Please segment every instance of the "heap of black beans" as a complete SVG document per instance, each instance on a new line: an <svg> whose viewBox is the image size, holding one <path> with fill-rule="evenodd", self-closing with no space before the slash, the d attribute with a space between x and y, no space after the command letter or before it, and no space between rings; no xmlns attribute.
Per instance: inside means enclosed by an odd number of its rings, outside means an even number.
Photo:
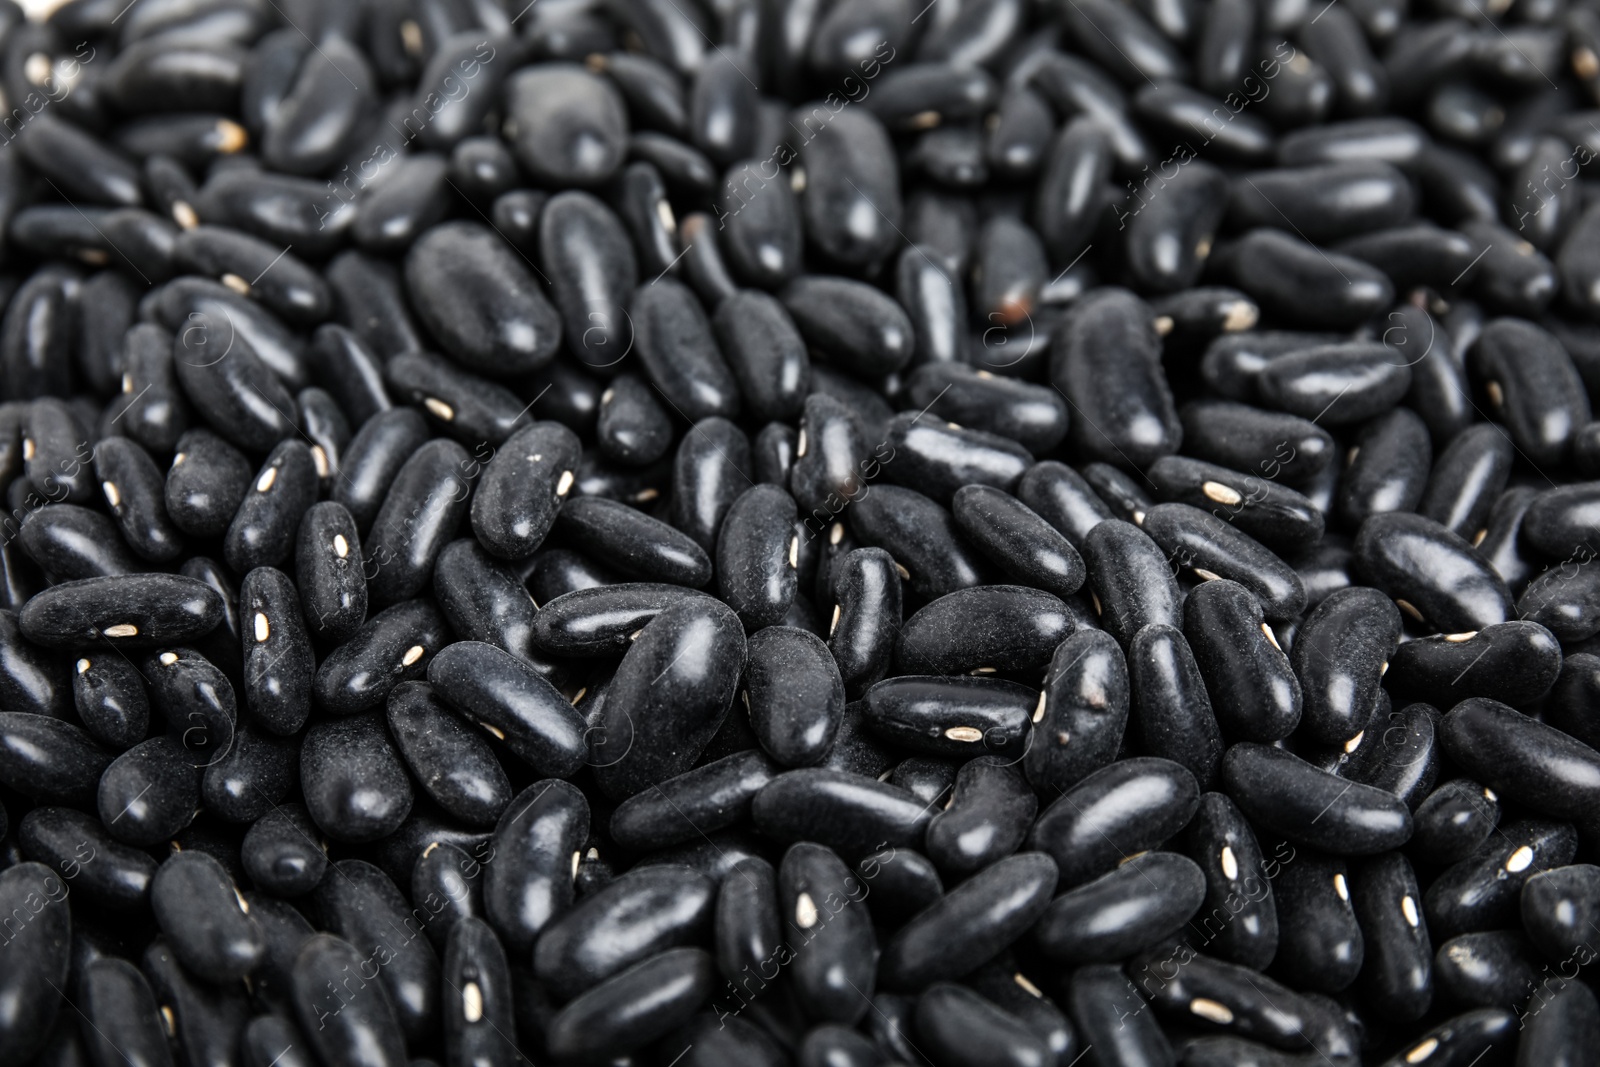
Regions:
<svg viewBox="0 0 1600 1067"><path fill-rule="evenodd" d="M43 22L0 4L0 1067L1355 1067L1578 1067L1600 1054L1600 561L1600 0L764 0L71 0Z"/></svg>

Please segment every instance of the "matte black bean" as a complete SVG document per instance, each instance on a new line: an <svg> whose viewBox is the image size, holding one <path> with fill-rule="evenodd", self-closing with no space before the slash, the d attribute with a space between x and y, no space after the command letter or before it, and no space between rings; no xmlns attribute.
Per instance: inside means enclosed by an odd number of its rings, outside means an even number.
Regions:
<svg viewBox="0 0 1600 1067"><path fill-rule="evenodd" d="M349 999L339 994L347 974L359 968L365 959L363 952L332 934L320 933L305 944L293 964L293 1001L300 1028L320 1058L342 1060L357 1056L372 1067L399 1067L406 1063L405 1042L389 999L372 986L374 981L358 977Z"/></svg>
<svg viewBox="0 0 1600 1067"><path fill-rule="evenodd" d="M1273 879L1279 929L1279 949L1274 961L1276 971L1305 989L1334 993L1348 988L1357 977L1365 961L1365 943L1350 898L1348 869L1344 858L1296 849L1285 842L1274 850L1276 875Z"/></svg>
<svg viewBox="0 0 1600 1067"><path fill-rule="evenodd" d="M219 983L247 975L259 964L265 948L260 928L244 909L237 888L221 864L202 851L178 852L161 864L151 886L151 903L157 921L182 964L201 977Z"/></svg>
<svg viewBox="0 0 1600 1067"><path fill-rule="evenodd" d="M596 430L599 448L608 459L631 466L649 465L662 458L671 446L674 428L667 413L656 399L649 385L631 374L623 374L612 380L602 395Z"/></svg>
<svg viewBox="0 0 1600 1067"><path fill-rule="evenodd" d="M300 759L302 790L312 818L325 835L335 840L358 842L375 840L389 835L402 823L412 807L413 795L411 784L389 738L381 713L368 712L323 720L313 725L304 736Z"/></svg>
<svg viewBox="0 0 1600 1067"><path fill-rule="evenodd" d="M788 626L772 626L753 635L748 643L744 694L751 725L764 750L783 767L813 766L824 759L842 723L845 703L845 686L827 645L814 635Z"/></svg>
<svg viewBox="0 0 1600 1067"><path fill-rule="evenodd" d="M438 698L425 682L404 682L391 691L386 704L389 729L397 750L424 791L447 812L467 825L491 826L512 799L511 785L488 742Z"/></svg>
<svg viewBox="0 0 1600 1067"><path fill-rule="evenodd" d="M633 324L635 350L648 375L670 405L685 418L699 420L711 416L733 417L739 410L739 387L718 349L704 311L687 286L667 277L636 290L626 313Z"/></svg>
<svg viewBox="0 0 1600 1067"><path fill-rule="evenodd" d="M472 530L489 552L505 560L525 559L537 549L550 530L574 480L573 472L582 449L575 433L555 422L536 422L523 427L507 438L488 462L471 504Z"/></svg>
<svg viewBox="0 0 1600 1067"><path fill-rule="evenodd" d="M1551 993L1548 1001L1541 997L1537 1010L1527 1024L1527 1030L1518 1047L1518 1062L1525 1065L1538 1063L1563 1064L1579 1064L1600 1034L1600 1007L1592 991L1582 984L1562 980ZM1549 986L1551 979L1545 979L1545 986Z"/></svg>
<svg viewBox="0 0 1600 1067"><path fill-rule="evenodd" d="M99 1067L124 1062L141 1067L168 1067L172 1062L172 1055L152 990L136 966L123 958L98 958L85 966L81 978L81 1009L90 1033L85 1040L89 1061ZM118 1034L114 1044L109 1033Z"/></svg>
<svg viewBox="0 0 1600 1067"><path fill-rule="evenodd" d="M1152 1014L1145 1013L1146 1004L1119 966L1108 964L1093 964L1076 969L1067 986L1068 1010L1086 1048L1099 1046L1108 1062L1151 1067L1169 1067L1177 1062L1172 1046Z"/></svg>
<svg viewBox="0 0 1600 1067"><path fill-rule="evenodd" d="M1021 845L1039 804L1025 776L1012 757L981 756L964 764L957 776L950 803L932 818L926 833L926 849L931 859L942 869L957 876L974 873L1011 854Z"/></svg>
<svg viewBox="0 0 1600 1067"><path fill-rule="evenodd" d="M1522 933L1514 930L1494 930L1462 934L1447 941L1437 949L1434 969L1437 987L1451 1002L1478 1007L1514 1007L1523 1003L1529 991L1538 989L1541 978L1541 960Z"/></svg>
<svg viewBox="0 0 1600 1067"><path fill-rule="evenodd" d="M1139 757L1116 762L1082 779L1047 808L1036 821L1028 839L1029 846L1051 854L1060 869L1063 887L1070 888L1106 872L1128 855L1154 847L1183 828L1194 814L1200 793L1191 773L1179 765L1159 758Z"/></svg>
<svg viewBox="0 0 1600 1067"><path fill-rule="evenodd" d="M18 950L0 983L8 1008L0 1022L8 1054L23 1062L45 1046L60 1008L68 975L72 929L70 909L64 905L70 888L46 866L36 863L19 863L0 873L0 901L9 916L18 911L30 917L6 944Z"/></svg>
<svg viewBox="0 0 1600 1067"><path fill-rule="evenodd" d="M1560 463L1576 432L1591 419L1586 391L1560 341L1533 324L1513 319L1497 319L1487 324L1469 353L1469 365L1488 396L1492 410L1504 419L1513 441L1532 464Z"/></svg>
<svg viewBox="0 0 1600 1067"><path fill-rule="evenodd" d="M205 429L189 430L177 440L175 457L166 477L164 492L165 511L182 531L197 537L218 536L227 530L249 489L252 471L248 460L228 442Z"/></svg>
<svg viewBox="0 0 1600 1067"><path fill-rule="evenodd" d="M74 667L73 687L74 705L80 719L91 734L104 743L122 751L145 738L150 720L150 708L142 677L130 661L120 656L95 654L78 659ZM50 714L44 707L31 708L35 713ZM41 676L40 681L48 681L47 676Z"/></svg>
<svg viewBox="0 0 1600 1067"><path fill-rule="evenodd" d="M147 847L171 838L190 824L200 806L199 777L194 758L178 740L158 735L132 747L109 764L99 782L96 801L101 820L113 837L126 844Z"/></svg>
<svg viewBox="0 0 1600 1067"><path fill-rule="evenodd" d="M629 128L625 104L614 85L574 64L546 63L518 71L506 84L507 113L515 129L513 148L519 162L532 177L555 186L590 186L607 179L622 162Z"/></svg>
<svg viewBox="0 0 1600 1067"><path fill-rule="evenodd" d="M283 897L302 896L316 887L326 869L327 857L318 844L316 827L303 805L294 804L275 807L253 823L241 844L241 860L252 882L267 892Z"/></svg>
<svg viewBox="0 0 1600 1067"><path fill-rule="evenodd" d="M752 813L757 829L780 840L817 841L834 849L847 858L863 856L886 847L919 847L930 817L928 807L908 791L859 774L820 768L810 768L782 773L758 793L752 803Z"/></svg>
<svg viewBox="0 0 1600 1067"><path fill-rule="evenodd" d="M1452 705L1473 695L1515 705L1528 705L1548 691L1562 671L1561 648L1552 633L1536 623L1518 620L1490 626L1474 633L1437 635L1406 642L1392 655L1385 683L1394 691L1415 697L1432 696L1441 704Z"/></svg>
<svg viewBox="0 0 1600 1067"><path fill-rule="evenodd" d="M217 818L232 823L251 823L287 797L297 784L297 745L294 740L267 734L247 721L236 726L226 745L213 741L203 748L197 745L192 730L185 731L185 746L205 763L201 786L201 801L206 810Z"/></svg>
<svg viewBox="0 0 1600 1067"><path fill-rule="evenodd" d="M896 642L895 661L905 669L937 674L1023 670L1043 664L1057 644L1077 627L1078 619L1055 595L1021 586L989 586L955 591L930 603L907 620Z"/></svg>
<svg viewBox="0 0 1600 1067"><path fill-rule="evenodd" d="M1500 808L1497 794L1478 783L1462 777L1445 783L1432 792L1416 809L1414 842L1421 856L1433 862L1449 864L1462 860L1483 844L1500 820Z"/></svg>
<svg viewBox="0 0 1600 1067"><path fill-rule="evenodd" d="M1171 568L1159 546L1133 523L1107 520L1090 530L1081 548L1087 568L1090 586L1102 624L1126 648L1137 631L1152 622L1179 627L1182 620L1182 598Z"/></svg>
<svg viewBox="0 0 1600 1067"><path fill-rule="evenodd" d="M429 663L426 674L437 695L458 711L481 724L537 770L563 776L573 774L582 765L587 754L587 738L581 717L568 701L532 664L498 647L480 641L459 641L445 646Z"/></svg>
<svg viewBox="0 0 1600 1067"><path fill-rule="evenodd" d="M213 630L222 616L222 597L199 581L174 575L152 573L89 578L59 584L33 597L18 615L23 634L30 640L47 647L77 647L107 639L129 647L148 647L199 638Z"/></svg>
<svg viewBox="0 0 1600 1067"><path fill-rule="evenodd" d="M156 862L140 850L116 842L95 817L67 808L39 807L25 814L16 829L22 857L49 866L95 906L119 913L142 911L148 904L151 882L157 870Z"/></svg>
<svg viewBox="0 0 1600 1067"><path fill-rule="evenodd" d="M1223 758L1222 771L1226 790L1256 824L1299 843L1342 855L1368 855L1398 847L1408 840L1412 831L1412 817L1402 800L1379 788L1341 780L1286 751L1250 742L1242 742L1231 747Z"/></svg>
<svg viewBox="0 0 1600 1067"><path fill-rule="evenodd" d="M1508 314L1533 315L1539 314L1558 292L1560 283L1555 265L1531 244L1493 220L1473 220L1461 224L1462 231L1487 249L1474 276L1474 294L1490 307Z"/></svg>
<svg viewBox="0 0 1600 1067"><path fill-rule="evenodd" d="M779 771L767 755L752 749L715 760L658 783L655 789L644 791L622 802L612 815L609 828L612 837L625 847L645 849L691 841L744 821L749 813L751 800Z"/></svg>
<svg viewBox="0 0 1600 1067"><path fill-rule="evenodd" d="M1131 691L1128 670L1121 648L1107 633L1093 629L1076 632L1056 646L1037 705L1032 713L1033 726L1023 758L1029 780L1038 789L1066 789L1111 763L1122 744L1128 718Z"/></svg>

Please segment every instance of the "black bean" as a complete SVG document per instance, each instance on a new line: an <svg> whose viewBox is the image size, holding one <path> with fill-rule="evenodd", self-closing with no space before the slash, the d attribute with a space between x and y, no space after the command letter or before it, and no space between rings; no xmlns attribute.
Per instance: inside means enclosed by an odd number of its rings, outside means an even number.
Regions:
<svg viewBox="0 0 1600 1067"><path fill-rule="evenodd" d="M415 600L394 605L369 618L346 643L340 646L318 665L313 691L320 706L337 715L358 713L379 706L396 683L423 678L430 660L446 643L447 626L430 602Z"/></svg>
<svg viewBox="0 0 1600 1067"><path fill-rule="evenodd" d="M1109 1062L1163 1067L1177 1062L1170 1043L1152 1014L1145 1014L1147 1004L1119 966L1108 964L1092 964L1077 969L1070 979L1067 990L1069 1012L1087 1048L1099 1046Z"/></svg>
<svg viewBox="0 0 1600 1067"><path fill-rule="evenodd" d="M482 457L489 445L499 445L525 424L530 405L523 402L508 388L463 370L445 359L424 353L406 353L391 359L384 369L387 385L397 399L421 406L428 416L465 444L473 447L475 455ZM355 453L359 440L353 443L351 452Z"/></svg>
<svg viewBox="0 0 1600 1067"><path fill-rule="evenodd" d="M1081 546L1090 579L1089 583L1102 624L1125 648L1142 626L1160 622L1175 627L1181 626L1182 599L1171 568L1159 546L1131 522L1107 521L1093 527Z"/></svg>
<svg viewBox="0 0 1600 1067"><path fill-rule="evenodd" d="M476 641L459 641L445 646L428 664L427 677L439 697L465 716L477 722L537 770L568 776L584 764L588 739L581 717L568 701L532 664L493 645ZM483 764L484 772L493 775L493 759ZM493 815L485 809L479 817Z"/></svg>
<svg viewBox="0 0 1600 1067"><path fill-rule="evenodd" d="M817 841L851 859L885 848L918 847L930 818L928 808L911 792L857 774L821 768L812 768L783 772L757 794L752 804L752 815L757 828L780 840Z"/></svg>
<svg viewBox="0 0 1600 1067"><path fill-rule="evenodd" d="M30 600L18 617L24 636L47 647L77 647L108 639L132 647L146 647L197 638L209 633L222 618L222 597L196 580L167 574L131 574L69 581L52 587Z"/></svg>
<svg viewBox="0 0 1600 1067"><path fill-rule="evenodd" d="M351 972L356 972L367 957L348 942L331 934L321 933L309 940L296 958L293 967L293 1001L298 1022L320 1058L340 1059L359 1055L378 1067L397 1067L405 1062L405 1042L389 999L358 974L346 997L339 993Z"/></svg>
<svg viewBox="0 0 1600 1067"><path fill-rule="evenodd" d="M364 842L387 836L401 824L412 807L413 795L411 784L389 738L381 715L372 711L319 722L309 729L301 747L300 774L306 803L312 818L325 835L335 840Z"/></svg>
<svg viewBox="0 0 1600 1067"><path fill-rule="evenodd" d="M3 1033L9 1052L20 1060L44 1048L65 994L60 991L67 980L72 924L69 909L64 905L69 891L67 883L41 863L19 863L0 873L0 903L9 915L19 912L29 917L7 944L20 950L0 983L12 1008L5 1013Z"/></svg>
<svg viewBox="0 0 1600 1067"><path fill-rule="evenodd" d="M146 737L150 720L150 708L142 677L131 661L121 656L96 654L78 659L74 668L73 691L75 708L86 729L99 740L122 751ZM32 708L36 713L51 714L43 708Z"/></svg>
<svg viewBox="0 0 1600 1067"><path fill-rule="evenodd" d="M99 782L96 801L100 819L112 836L126 844L145 848L172 837L189 825L199 806L199 776L193 757L178 740L158 735L133 746L105 767ZM49 794L42 794L41 799L53 799Z"/></svg>
<svg viewBox="0 0 1600 1067"><path fill-rule="evenodd" d="M327 865L327 857L317 843L317 829L304 808L298 805L286 805L272 809L255 822L245 836L241 848L242 863L252 882L274 895L285 897L304 896L319 883Z"/></svg>
<svg viewBox="0 0 1600 1067"><path fill-rule="evenodd" d="M1412 821L1404 802L1384 790L1352 782L1344 782L1286 751L1250 742L1242 742L1231 747L1223 758L1222 772L1226 790L1248 816L1260 826L1305 845L1341 855L1370 855L1403 845L1411 837Z"/></svg>

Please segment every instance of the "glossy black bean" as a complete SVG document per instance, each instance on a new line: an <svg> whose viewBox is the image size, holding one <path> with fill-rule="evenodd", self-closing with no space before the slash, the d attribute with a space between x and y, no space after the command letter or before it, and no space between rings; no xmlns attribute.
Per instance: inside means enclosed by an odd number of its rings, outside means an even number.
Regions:
<svg viewBox="0 0 1600 1067"><path fill-rule="evenodd" d="M227 562L236 572L243 573L255 567L277 565L289 556L304 513L315 502L318 492L318 474L311 450L300 440L284 440L274 448L245 493L225 535L224 549Z"/></svg>
<svg viewBox="0 0 1600 1067"><path fill-rule="evenodd" d="M820 123L817 116L826 105L820 103L797 110L790 120L796 129L816 131L801 144L800 159L808 177L801 200L802 216L808 237L826 257L849 267L861 267L882 259L896 246L902 213L897 169L886 129L877 118L858 109L841 110Z"/></svg>
<svg viewBox="0 0 1600 1067"><path fill-rule="evenodd" d="M1116 869L1057 897L1045 911L1037 929L1040 948L1053 959L1069 964L1119 961L1178 933L1199 909L1206 893L1206 880L1194 862L1177 853L1157 851L1135 857Z"/></svg>
<svg viewBox="0 0 1600 1067"><path fill-rule="evenodd" d="M1401 614L1375 590L1359 587L1337 591L1323 600L1300 627L1290 657L1302 689L1304 722L1308 736L1327 744L1343 744L1365 727L1376 705L1385 665L1396 649L1401 634Z"/></svg>
<svg viewBox="0 0 1600 1067"><path fill-rule="evenodd" d="M1239 582L1257 598L1267 618L1283 621L1301 614L1305 606L1305 591L1300 577L1285 563L1247 535L1241 533L1221 518L1184 503L1156 505L1145 514L1141 527L1172 560L1173 567L1189 569L1206 581L1220 578Z"/></svg>
<svg viewBox="0 0 1600 1067"><path fill-rule="evenodd" d="M219 435L248 452L262 454L293 431L294 400L227 313L193 312L174 338L173 358L178 381L186 395Z"/></svg>
<svg viewBox="0 0 1600 1067"><path fill-rule="evenodd" d="M868 690L862 722L875 733L906 748L931 755L960 758L971 755L979 744L982 751L1016 758L1027 746L1027 717L1036 703L1033 692L1024 686L998 679L979 677L905 675L880 681Z"/></svg>
<svg viewBox="0 0 1600 1067"><path fill-rule="evenodd" d="M92 500L95 479L94 446L78 418L65 401L54 397L42 397L31 402L22 412L21 424L23 471L37 493L52 501L82 504Z"/></svg>
<svg viewBox="0 0 1600 1067"><path fill-rule="evenodd" d="M199 581L181 576L150 573L80 579L56 585L32 598L19 614L20 627L27 639L47 647L80 647L107 639L129 647L144 647L196 639L210 632L222 618L222 597Z"/></svg>
<svg viewBox="0 0 1600 1067"><path fill-rule="evenodd" d="M534 973L559 997L574 997L635 964L662 951L696 941L710 928L716 888L710 877L688 868L658 866L641 868L617 879L556 919L541 932L534 954Z"/></svg>
<svg viewBox="0 0 1600 1067"><path fill-rule="evenodd" d="M495 646L480 641L458 641L443 648L428 665L427 676L438 696L453 708L480 724L536 769L566 776L580 768L588 751L582 719L567 700L531 663Z"/></svg>
<svg viewBox="0 0 1600 1067"><path fill-rule="evenodd" d="M412 900L424 902L434 916L425 930L436 949L446 949L450 930L465 918L485 919L482 891L483 864L463 848L446 841L431 841L421 852L412 869L408 888Z"/></svg>
<svg viewBox="0 0 1600 1067"><path fill-rule="evenodd" d="M1449 864L1462 860L1483 844L1496 827L1500 818L1498 794L1476 782L1462 778L1446 782L1427 797L1415 812L1415 843L1420 855L1433 862Z"/></svg>
<svg viewBox="0 0 1600 1067"><path fill-rule="evenodd" d="M710 598L694 598L666 609L645 625L614 675L589 747L598 780L607 794L621 799L686 770L701 753L726 718L745 659L745 637L733 611Z"/></svg>
<svg viewBox="0 0 1600 1067"><path fill-rule="evenodd" d="M567 350L584 366L604 372L616 366L633 347L633 325L624 309L639 278L633 247L620 220L600 200L584 192L568 190L552 198L540 216L539 242L540 260L550 276L553 298L561 313Z"/></svg>
<svg viewBox="0 0 1600 1067"><path fill-rule="evenodd" d="M811 768L781 773L757 794L751 806L756 828L780 840L811 840L830 846L847 858L859 857L887 847L918 847L930 817L928 809L913 793L862 775L821 768Z"/></svg>
<svg viewBox="0 0 1600 1067"><path fill-rule="evenodd" d="M1109 635L1095 629L1077 632L1060 643L1053 655L1037 707L1033 711L1033 727L1023 760L1028 776L1036 788L1067 789L1112 761L1122 744L1130 702L1130 681L1122 651Z"/></svg>
<svg viewBox="0 0 1600 1067"><path fill-rule="evenodd" d="M1060 869L1062 885L1070 889L1115 867L1122 858L1157 845L1186 826L1198 805L1199 791L1191 773L1181 766L1160 758L1140 757L1116 762L1082 779L1047 808L1036 821L1028 839L1029 846L1050 853Z"/></svg>
<svg viewBox="0 0 1600 1067"><path fill-rule="evenodd" d="M472 371L503 377L533 371L550 359L560 342L561 321L522 258L506 248L485 226L459 221L433 227L412 246L406 260L406 283L417 313L448 354Z"/></svg>
<svg viewBox="0 0 1600 1067"><path fill-rule="evenodd" d="M1342 781L1284 750L1244 741L1230 748L1222 761L1222 775L1228 792L1257 825L1302 844L1342 855L1368 855L1398 847L1408 840L1412 831L1411 815L1403 802L1383 789Z"/></svg>
<svg viewBox="0 0 1600 1067"><path fill-rule="evenodd" d="M1279 922L1271 880L1279 872L1284 853L1279 849L1272 860L1265 859L1255 831L1234 802L1221 792L1202 795L1199 808L1187 834L1188 847L1204 878L1204 900L1193 926L1208 951L1239 964L1260 969L1270 962L1278 948Z"/></svg>
<svg viewBox="0 0 1600 1067"><path fill-rule="evenodd" d="M295 574L298 598L306 620L301 627L320 639L338 642L350 637L367 617L368 594L361 542L354 518L344 505L336 501L322 501L305 510L299 525L295 555Z"/></svg>
<svg viewBox="0 0 1600 1067"><path fill-rule="evenodd" d="M1393 597L1407 613L1447 633L1475 630L1508 620L1512 616L1511 597L1503 582L1462 537L1419 515L1392 513L1372 516L1362 524L1355 545L1357 567L1368 580Z"/></svg>
<svg viewBox="0 0 1600 1067"><path fill-rule="evenodd" d="M1169 387L1159 365L1160 344L1150 307L1125 290L1109 290L1077 305L1063 330L1053 362L1052 380L1074 408L1095 413L1093 426L1086 419L1074 418L1069 427L1069 440L1085 455L1111 464L1143 467L1178 448L1182 434Z"/></svg>
<svg viewBox="0 0 1600 1067"><path fill-rule="evenodd" d="M938 983L929 988L917 999L916 1024L918 1038L943 1062L962 1067L980 1064L1022 1065L1046 1062L1053 1054L1044 1041L1020 1019L968 987L949 983Z"/></svg>
<svg viewBox="0 0 1600 1067"><path fill-rule="evenodd" d="M1435 784L1441 762L1441 752L1437 737L1438 710L1428 704L1416 702L1393 710L1385 700L1363 732L1344 745L1346 758L1340 761L1338 773L1352 780L1391 792L1415 810Z"/></svg>
<svg viewBox="0 0 1600 1067"><path fill-rule="evenodd" d="M141 565L121 538L113 521L101 513L72 504L46 504L26 514L16 536L20 549L49 577L57 582L135 574Z"/></svg>
<svg viewBox="0 0 1600 1067"><path fill-rule="evenodd" d="M1128 647L1128 673L1144 753L1173 760L1189 769L1204 790L1212 785L1224 747L1221 735L1200 671L1180 629L1155 623L1138 631Z"/></svg>
<svg viewBox="0 0 1600 1067"><path fill-rule="evenodd" d="M1088 572L1090 585L1102 623L1125 648L1137 631L1149 623L1161 623L1176 627L1181 625L1182 601L1172 570L1159 546L1132 523L1117 521L1101 522L1090 531L1081 547Z"/></svg>
<svg viewBox="0 0 1600 1067"><path fill-rule="evenodd" d="M1022 843L1039 804L1023 771L1011 756L981 756L964 764L957 775L950 803L930 821L926 835L926 849L930 858L941 869L957 877L974 873L1013 853Z"/></svg>
<svg viewBox="0 0 1600 1067"><path fill-rule="evenodd" d="M1421 897L1413 867L1401 852L1375 857L1355 867L1350 878L1351 897L1366 948L1363 970L1377 1013L1394 1021L1414 1021L1426 1012L1432 1000L1432 944L1419 905Z"/></svg>
<svg viewBox="0 0 1600 1067"><path fill-rule="evenodd" d="M491 928L479 918L467 916L451 926L440 976L447 987L442 1010L447 1062L480 1064L507 1067L520 1059L513 1036L515 1030L512 977L504 950Z"/></svg>
<svg viewBox="0 0 1600 1067"><path fill-rule="evenodd" d="M1417 508L1418 512L1466 539L1476 539L1486 527L1490 512L1505 487L1514 458L1515 446L1505 432L1497 426L1480 424L1461 430L1440 455L1429 477L1427 488Z"/></svg>
<svg viewBox="0 0 1600 1067"><path fill-rule="evenodd" d="M1528 705L1548 691L1562 673L1562 652L1552 633L1536 623L1518 620L1490 626L1474 633L1439 635L1406 642L1392 655L1385 683L1396 692L1417 698L1429 696L1448 706L1475 695L1514 705Z"/></svg>
<svg viewBox="0 0 1600 1067"><path fill-rule="evenodd" d="M580 497L564 505L559 516L562 527L572 535L582 538L587 549L601 561L625 573L646 580L666 581L693 586L703 585L711 576L711 564L704 551L686 535L626 505L600 498Z"/></svg>
<svg viewBox="0 0 1600 1067"><path fill-rule="evenodd" d="M183 549L182 536L167 515L165 503L165 482L154 462L140 446L129 438L112 436L104 439L95 446L95 472L124 540L141 557L156 562L164 562L175 558Z"/></svg>
<svg viewBox="0 0 1600 1067"><path fill-rule="evenodd" d="M905 622L896 643L896 662L906 669L939 674L1020 670L1043 664L1057 644L1076 626L1077 619L1058 598L1046 592L1019 586L990 586L951 592L924 607Z"/></svg>
<svg viewBox="0 0 1600 1067"><path fill-rule="evenodd" d="M1483 698L1473 698L1459 704L1444 719L1440 731L1446 754L1464 769L1500 793L1535 810L1560 818L1587 819L1589 793L1600 780L1596 753L1592 748L1559 730L1528 717L1499 702Z"/></svg>
<svg viewBox="0 0 1600 1067"><path fill-rule="evenodd" d="M1497 319L1488 324L1469 353L1469 367L1482 383L1492 410L1504 420L1514 442L1531 463L1538 464L1560 463L1575 433L1590 420L1587 395L1569 357L1558 339L1533 324L1513 319Z"/></svg>
<svg viewBox="0 0 1600 1067"><path fill-rule="evenodd" d="M715 760L658 783L656 788L634 795L617 807L610 820L609 833L623 846L643 849L687 842L741 822L748 816L751 798L772 779L779 769L762 752L751 750Z"/></svg>

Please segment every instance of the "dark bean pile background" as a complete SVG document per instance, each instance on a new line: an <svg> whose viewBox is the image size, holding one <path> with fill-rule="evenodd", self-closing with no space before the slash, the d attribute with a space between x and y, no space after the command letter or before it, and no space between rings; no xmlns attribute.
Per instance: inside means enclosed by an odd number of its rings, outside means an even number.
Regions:
<svg viewBox="0 0 1600 1067"><path fill-rule="evenodd" d="M1600 6L1587 0L860 0L72 0L42 22L0 1L0 1067L1492 1067L1600 1064L1600 482Z"/></svg>

